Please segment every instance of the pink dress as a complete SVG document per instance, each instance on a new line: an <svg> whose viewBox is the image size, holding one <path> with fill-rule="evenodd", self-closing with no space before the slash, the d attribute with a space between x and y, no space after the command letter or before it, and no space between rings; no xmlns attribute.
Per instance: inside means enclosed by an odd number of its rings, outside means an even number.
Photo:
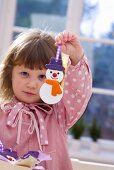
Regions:
<svg viewBox="0 0 114 170"><path fill-rule="evenodd" d="M91 95L92 91L92 81L91 72L88 65L86 57L85 57L75 66L69 65L67 72L65 76L64 92L63 99L59 103L52 106L43 103L27 104L20 102L14 99L10 102L8 102L1 104L0 115L0 139L3 143L5 147L10 148L17 151L19 156L21 156L31 150L41 150L51 156L53 160L44 161L41 165L47 170L72 170L71 162L69 156L67 148L67 132L69 128L73 126L82 115L87 105Z"/></svg>

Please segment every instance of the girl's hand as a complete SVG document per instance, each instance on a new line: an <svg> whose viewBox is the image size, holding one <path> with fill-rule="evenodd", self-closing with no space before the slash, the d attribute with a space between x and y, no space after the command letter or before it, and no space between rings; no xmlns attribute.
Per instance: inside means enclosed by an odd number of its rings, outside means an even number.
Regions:
<svg viewBox="0 0 114 170"><path fill-rule="evenodd" d="M83 48L81 46L80 42L78 38L74 33L65 31L60 33L55 37L55 45L62 45L61 49L63 53L67 54L68 55L69 55L71 62L72 65L75 65L80 61L83 56Z"/></svg>

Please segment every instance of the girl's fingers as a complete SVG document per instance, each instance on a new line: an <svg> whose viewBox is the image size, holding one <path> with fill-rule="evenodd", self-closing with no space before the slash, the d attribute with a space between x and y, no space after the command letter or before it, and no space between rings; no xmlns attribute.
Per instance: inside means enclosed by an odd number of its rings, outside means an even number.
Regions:
<svg viewBox="0 0 114 170"><path fill-rule="evenodd" d="M76 37L73 33L66 31L59 33L55 38L56 43L54 44L59 44L63 45L67 42L71 42L70 41L72 42L75 38L76 40Z"/></svg>
<svg viewBox="0 0 114 170"><path fill-rule="evenodd" d="M62 33L59 33L55 38L56 44L62 44L63 40Z"/></svg>

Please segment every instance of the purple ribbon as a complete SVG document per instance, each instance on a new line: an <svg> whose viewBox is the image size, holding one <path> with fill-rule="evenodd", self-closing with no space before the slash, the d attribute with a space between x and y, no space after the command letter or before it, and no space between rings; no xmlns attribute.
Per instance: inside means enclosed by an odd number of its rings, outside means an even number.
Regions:
<svg viewBox="0 0 114 170"><path fill-rule="evenodd" d="M60 59L59 58L61 50L61 45L58 45L58 48L56 54L56 60L55 58L56 62Z"/></svg>

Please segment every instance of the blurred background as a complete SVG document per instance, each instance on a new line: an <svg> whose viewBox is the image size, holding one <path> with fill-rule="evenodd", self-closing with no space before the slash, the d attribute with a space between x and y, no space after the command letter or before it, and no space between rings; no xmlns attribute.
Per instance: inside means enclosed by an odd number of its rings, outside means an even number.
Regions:
<svg viewBox="0 0 114 170"><path fill-rule="evenodd" d="M94 155L93 161L106 162L107 158L109 160L108 163L114 164L114 160L111 158L114 158L114 105L114 39L114 0L49 0L0 0L0 62L5 52L16 35L25 30L31 28L35 28L42 29L54 32L55 34L64 30L72 31L79 35L81 43L89 60L92 71L93 77L93 94L84 115L79 122L75 130L71 129L68 133L73 137L76 131L77 131L76 138L82 139L82 144L86 145L84 142L90 137L94 141L99 141L100 145L110 146L104 149L107 153L108 157L97 160L98 154ZM81 156L69 151L72 157L77 157L81 158ZM70 138L69 149L71 145L71 140ZM84 161L88 158L83 157ZM104 144L104 141L109 142ZM87 159L91 160L92 156L91 157ZM85 146L85 147L87 151L87 146Z"/></svg>

